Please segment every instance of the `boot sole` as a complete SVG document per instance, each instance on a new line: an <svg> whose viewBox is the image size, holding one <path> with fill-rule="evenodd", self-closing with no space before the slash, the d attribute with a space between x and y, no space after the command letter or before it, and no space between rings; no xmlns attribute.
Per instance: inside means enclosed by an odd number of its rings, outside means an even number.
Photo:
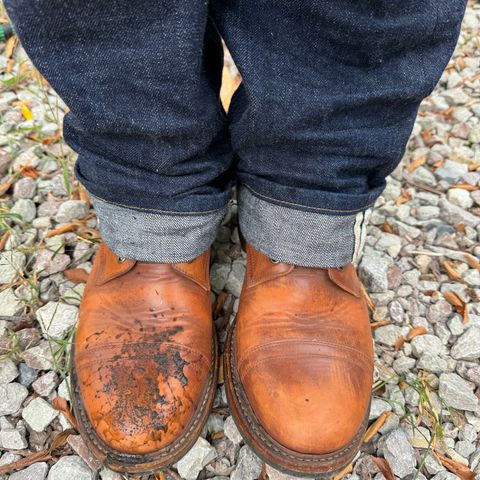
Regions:
<svg viewBox="0 0 480 480"><path fill-rule="evenodd" d="M340 472L352 462L359 450L368 424L369 412L369 407L366 416L359 430L350 443L338 450L325 454L305 454L286 448L269 435L257 419L250 405L238 374L234 347L235 329L235 321L229 331L225 345L224 360L224 371L226 392L233 418L244 440L261 459L276 469L288 475L313 477L324 479L331 478Z"/></svg>
<svg viewBox="0 0 480 480"><path fill-rule="evenodd" d="M74 346L76 341L73 341L70 357L70 363L72 398L73 411L78 424L78 430L89 449L102 464L110 469L120 473L145 474L152 474L170 466L186 454L197 440L209 416L216 392L218 367L218 356L215 330L213 326L213 332L211 354L212 366L204 395L195 415L190 424L186 429L184 435L175 442L163 449L149 454L129 454L117 451L111 448L96 434L95 429L90 422L82 401L74 363L75 355Z"/></svg>

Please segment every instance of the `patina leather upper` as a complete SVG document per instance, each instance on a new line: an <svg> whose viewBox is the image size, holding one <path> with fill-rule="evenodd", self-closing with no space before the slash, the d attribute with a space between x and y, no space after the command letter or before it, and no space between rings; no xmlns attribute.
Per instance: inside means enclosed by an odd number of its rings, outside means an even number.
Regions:
<svg viewBox="0 0 480 480"><path fill-rule="evenodd" d="M99 249L83 298L75 341L75 353L74 362L82 403L96 434L110 449L127 454L146 454L157 451L175 442L184 434L201 405L208 379L212 372L212 328L209 288L209 252L205 253L190 263L165 264L136 262L117 258L103 243Z"/></svg>
<svg viewBox="0 0 480 480"><path fill-rule="evenodd" d="M239 376L249 402L258 421L271 437L283 446L297 452L308 454L330 453L347 445L357 435L369 408L373 370L373 345L366 302L361 294L360 283L352 264L340 269L305 268L272 261L247 244L247 271L238 311L234 346Z"/></svg>

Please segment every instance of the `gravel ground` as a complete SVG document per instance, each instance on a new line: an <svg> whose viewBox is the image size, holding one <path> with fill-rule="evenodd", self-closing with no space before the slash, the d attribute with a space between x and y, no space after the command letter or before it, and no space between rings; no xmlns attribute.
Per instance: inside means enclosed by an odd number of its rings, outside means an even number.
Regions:
<svg viewBox="0 0 480 480"><path fill-rule="evenodd" d="M477 441L480 430L480 245L480 18L480 5L470 4L457 49L434 93L423 102L404 160L388 180L387 188L374 207L359 271L372 305L372 328L376 342L376 369L370 431L360 455L345 472L346 478L433 478L437 480L471 480L480 474L480 445ZM102 480L119 480L124 477L105 469L101 470L76 434L66 401L70 397L66 361L83 291L98 243L97 223L88 198L71 175L75 154L62 141L59 128L65 106L33 70L21 48L11 40L0 46L0 116L0 322L0 479L23 480L88 480L97 473ZM229 414L221 378L213 412L203 433L193 449L170 472L141 479L153 479L286 480L290 478L264 466L243 442ZM225 338L225 326L235 317L246 258L239 245L235 199L215 241L212 274L214 312L221 342ZM5 467L15 461L17 468Z"/></svg>

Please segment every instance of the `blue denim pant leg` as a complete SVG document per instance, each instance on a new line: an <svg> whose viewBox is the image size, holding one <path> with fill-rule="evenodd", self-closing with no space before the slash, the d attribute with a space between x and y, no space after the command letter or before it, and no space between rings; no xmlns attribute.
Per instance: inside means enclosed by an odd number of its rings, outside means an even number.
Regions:
<svg viewBox="0 0 480 480"><path fill-rule="evenodd" d="M64 138L78 154L75 170L76 176L92 196L102 236L111 249L120 256L147 261L171 262L188 261L207 249L214 239L217 227L224 214L233 177L231 166L233 160L226 117L219 100L223 52L220 37L209 19L207 2L189 1L176 2L141 0L6 0L6 7L27 54L70 108L64 120Z"/></svg>
<svg viewBox="0 0 480 480"><path fill-rule="evenodd" d="M335 267L350 263L360 249L368 210L384 188L386 176L397 166L404 152L421 100L432 91L453 52L466 4L465 0L274 0L214 0L214 18L243 77L243 84L234 96L229 114L233 149L239 157L237 172L240 188L239 218L243 235L260 250L276 259L290 263L309 266Z"/></svg>

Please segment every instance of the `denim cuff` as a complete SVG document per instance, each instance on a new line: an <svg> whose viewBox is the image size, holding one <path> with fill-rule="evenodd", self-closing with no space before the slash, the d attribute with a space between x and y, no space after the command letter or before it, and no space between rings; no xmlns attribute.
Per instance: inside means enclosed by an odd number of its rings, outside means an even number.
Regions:
<svg viewBox="0 0 480 480"><path fill-rule="evenodd" d="M217 230L226 212L226 207L222 209L208 212L170 212L138 210L134 208L115 204L99 198L89 193L98 219L98 224L101 235L107 246L118 256L145 262L166 263L186 262L194 259L208 249L214 241Z"/></svg>
<svg viewBox="0 0 480 480"><path fill-rule="evenodd" d="M265 197L254 194L248 187L242 186L239 190L239 205L238 209L240 229L245 239L260 251L271 258L285 263L308 267L333 268L357 262L363 248L370 209L362 212L346 215L332 215L295 209L280 205Z"/></svg>

